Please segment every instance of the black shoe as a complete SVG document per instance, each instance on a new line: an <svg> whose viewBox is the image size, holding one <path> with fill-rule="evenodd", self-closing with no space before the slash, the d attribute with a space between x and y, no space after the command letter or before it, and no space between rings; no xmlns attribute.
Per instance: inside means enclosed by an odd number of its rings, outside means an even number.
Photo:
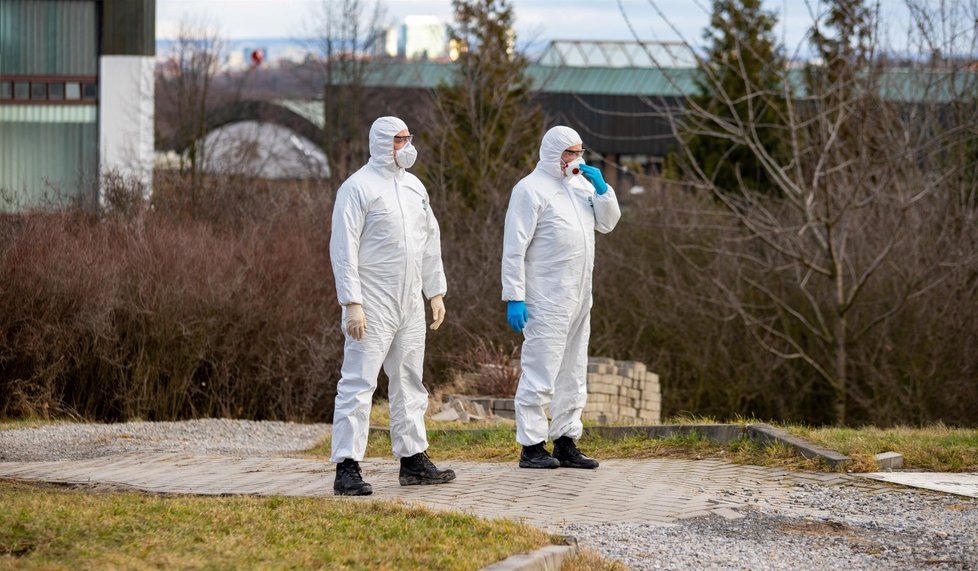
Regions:
<svg viewBox="0 0 978 571"><path fill-rule="evenodd" d="M419 485L440 484L449 482L455 479L456 475L452 469L439 470L430 460L428 456L424 451L409 457L401 458L400 463L399 481L402 486L415 485Z"/></svg>
<svg viewBox="0 0 978 571"><path fill-rule="evenodd" d="M594 469L599 466L599 462L582 454L576 446L574 440L566 436L558 437L554 442L554 458L558 460L561 467L589 469Z"/></svg>
<svg viewBox="0 0 978 571"><path fill-rule="evenodd" d="M552 456L546 449L543 442L529 446L523 446L520 457L519 463L519 467L523 468L546 469L552 469L560 467L560 462Z"/></svg>
<svg viewBox="0 0 978 571"><path fill-rule="evenodd" d="M372 495L372 487L362 479L360 467L356 461L349 458L338 464L337 463L336 475L333 486L335 495L348 495L353 496Z"/></svg>

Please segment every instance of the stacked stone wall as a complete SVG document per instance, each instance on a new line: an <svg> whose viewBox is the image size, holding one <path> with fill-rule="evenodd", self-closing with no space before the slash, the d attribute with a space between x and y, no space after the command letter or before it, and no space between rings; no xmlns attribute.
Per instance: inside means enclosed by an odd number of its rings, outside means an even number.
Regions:
<svg viewBox="0 0 978 571"><path fill-rule="evenodd" d="M661 392L658 374L647 371L644 363L633 361L616 361L609 358L593 357L589 359L587 378L588 400L582 416L585 422L600 424L617 424L650 425L661 423ZM512 398L477 397L471 396L457 397L480 405L498 417L514 419L514 403ZM518 370L518 361L512 365Z"/></svg>
<svg viewBox="0 0 978 571"><path fill-rule="evenodd" d="M589 359L587 380L588 390L588 401L583 413L583 421L601 424L659 424L661 420L661 390L658 375L647 370L644 363L633 361L616 361L609 358L594 357Z"/></svg>

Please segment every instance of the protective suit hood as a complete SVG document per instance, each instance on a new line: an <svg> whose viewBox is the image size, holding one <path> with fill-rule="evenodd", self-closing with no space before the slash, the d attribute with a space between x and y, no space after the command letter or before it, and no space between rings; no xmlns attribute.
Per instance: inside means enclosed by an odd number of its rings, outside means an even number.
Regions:
<svg viewBox="0 0 978 571"><path fill-rule="evenodd" d="M408 128L407 124L399 118L391 116L387 116L376 119L369 130L369 144L370 156L369 163L380 171L395 174L403 170L398 167L394 161L393 138L398 133Z"/></svg>
<svg viewBox="0 0 978 571"><path fill-rule="evenodd" d="M574 129L564 126L556 126L547 131L543 138L539 153L539 161L536 168L543 171L552 176L559 178L564 177L560 169L561 157L563 151L572 146L582 144L582 140L579 134Z"/></svg>

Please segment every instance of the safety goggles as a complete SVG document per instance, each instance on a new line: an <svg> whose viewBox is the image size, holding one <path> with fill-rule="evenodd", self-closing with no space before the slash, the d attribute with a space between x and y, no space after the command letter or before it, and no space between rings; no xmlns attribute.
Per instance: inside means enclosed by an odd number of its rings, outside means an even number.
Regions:
<svg viewBox="0 0 978 571"><path fill-rule="evenodd" d="M586 151L587 150L582 148L582 149L578 151L572 150L567 150L563 151L563 154L566 155L577 157L582 157Z"/></svg>
<svg viewBox="0 0 978 571"><path fill-rule="evenodd" d="M393 138L394 142L399 144L402 143L411 143L413 139L414 135L408 135L406 136L394 136Z"/></svg>

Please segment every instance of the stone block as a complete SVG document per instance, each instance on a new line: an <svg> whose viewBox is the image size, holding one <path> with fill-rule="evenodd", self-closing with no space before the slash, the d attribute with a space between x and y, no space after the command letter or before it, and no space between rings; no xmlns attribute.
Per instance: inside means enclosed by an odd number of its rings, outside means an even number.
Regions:
<svg viewBox="0 0 978 571"><path fill-rule="evenodd" d="M631 378L639 378L644 377L646 370L645 364L637 361L624 361L619 363L619 375Z"/></svg>
<svg viewBox="0 0 978 571"><path fill-rule="evenodd" d="M456 398L451 401L452 408L454 409L458 416L458 420L464 423L470 422L469 413L465 409L464 405L461 399Z"/></svg>
<svg viewBox="0 0 978 571"><path fill-rule="evenodd" d="M468 397L467 399L470 404L477 406L481 406L485 410L491 410L493 398L491 397Z"/></svg>
<svg viewBox="0 0 978 571"><path fill-rule="evenodd" d="M639 418L642 423L648 423L657 424L661 421L660 416L652 411L648 410L640 410L639 413Z"/></svg>
<svg viewBox="0 0 978 571"><path fill-rule="evenodd" d="M449 409L440 411L439 413L432 415L431 420L438 421L446 421L450 422L457 421L459 417L457 413L454 409L450 408Z"/></svg>
<svg viewBox="0 0 978 571"><path fill-rule="evenodd" d="M492 404L492 408L494 412L501 411L515 411L515 404L513 399L494 399Z"/></svg>
<svg viewBox="0 0 978 571"><path fill-rule="evenodd" d="M618 387L609 383L601 382L588 383L588 393L598 393L608 395L618 395Z"/></svg>
<svg viewBox="0 0 978 571"><path fill-rule="evenodd" d="M609 403L595 403L593 406L588 404L587 408L592 411L602 413L609 414L613 413L617 411L617 407Z"/></svg>
<svg viewBox="0 0 978 571"><path fill-rule="evenodd" d="M901 469L903 466L903 457L901 454L894 452L883 452L875 455L875 459L880 469L885 470Z"/></svg>

